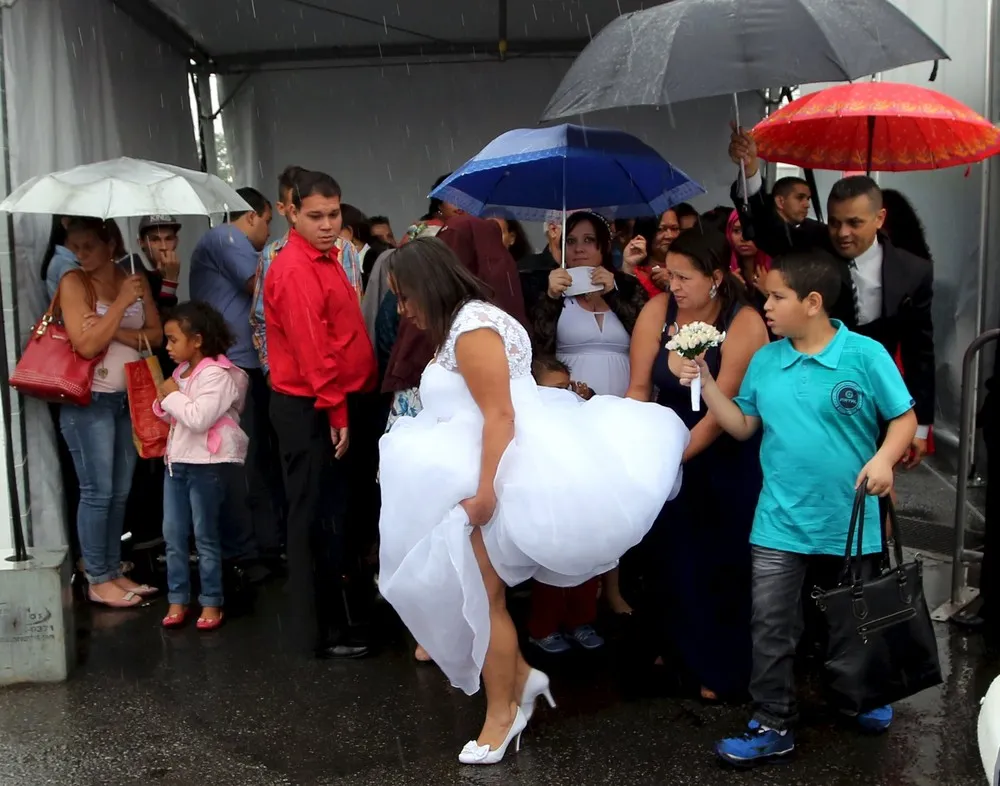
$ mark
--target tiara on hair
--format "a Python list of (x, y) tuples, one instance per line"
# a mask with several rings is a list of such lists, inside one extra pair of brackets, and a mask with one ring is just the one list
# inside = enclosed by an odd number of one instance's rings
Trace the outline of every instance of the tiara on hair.
[(614, 235), (614, 229), (612, 224), (607, 217), (592, 209), (582, 209), (573, 211), (570, 215), (577, 213), (584, 213), (600, 220), (606, 227), (611, 235)]

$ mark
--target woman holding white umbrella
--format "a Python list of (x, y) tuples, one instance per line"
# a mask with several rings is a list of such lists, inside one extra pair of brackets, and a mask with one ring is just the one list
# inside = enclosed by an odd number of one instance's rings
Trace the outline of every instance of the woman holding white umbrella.
[(87, 359), (104, 355), (94, 374), (91, 403), (85, 407), (64, 404), (60, 413), (60, 428), (69, 448), (80, 484), (80, 501), (77, 518), (77, 528), (91, 602), (115, 608), (130, 608), (156, 592), (154, 588), (137, 584), (122, 575), (120, 557), (125, 508), (137, 458), (126, 395), (125, 364), (140, 359), (139, 347), (161, 345), (162, 331), (159, 315), (146, 279), (141, 275), (128, 275), (115, 264), (115, 240), (108, 222), (94, 218), (71, 218), (67, 224), (66, 244), (80, 262), (79, 270), (66, 273), (59, 283), (58, 298), (66, 330), (76, 352)]

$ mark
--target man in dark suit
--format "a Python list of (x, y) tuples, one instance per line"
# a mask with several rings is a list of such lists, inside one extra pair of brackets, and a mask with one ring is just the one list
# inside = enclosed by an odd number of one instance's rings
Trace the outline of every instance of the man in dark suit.
[[(932, 263), (895, 247), (881, 231), (886, 215), (879, 186), (869, 177), (857, 176), (842, 179), (832, 187), (828, 201), (829, 224), (806, 218), (796, 225), (786, 222), (776, 211), (771, 197), (764, 191), (753, 138), (747, 131), (735, 130), (728, 151), (735, 164), (744, 163), (747, 179), (746, 210), (741, 211), (742, 222), (752, 224), (756, 246), (772, 256), (817, 247), (831, 252), (844, 261), (841, 294), (831, 314), (853, 330), (881, 342), (893, 356), (899, 347), (906, 385), (914, 399), (919, 427), (903, 466), (911, 468), (919, 464), (926, 452), (929, 428), (933, 423), (935, 403), (935, 362), (931, 311), (933, 276)], [(744, 201), (739, 181), (733, 187), (734, 202), (740, 207)]]

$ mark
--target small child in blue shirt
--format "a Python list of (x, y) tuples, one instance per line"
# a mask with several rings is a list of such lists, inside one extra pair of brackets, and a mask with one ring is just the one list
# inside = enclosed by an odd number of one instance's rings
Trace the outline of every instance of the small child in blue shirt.
[[(736, 400), (730, 400), (716, 385), (703, 361), (686, 361), (681, 376), (686, 383), (701, 375), (703, 400), (722, 428), (737, 439), (747, 439), (763, 427), (760, 457), (764, 480), (752, 530), (752, 627), (753, 665), (750, 688), (755, 711), (746, 734), (716, 743), (716, 753), (729, 764), (748, 766), (789, 754), (795, 748), (793, 726), (797, 718), (793, 666), (796, 648), (803, 629), (802, 592), (807, 570), (820, 586), (835, 587), (845, 548), (856, 489), (864, 482), (870, 495), (887, 496), (893, 486), (894, 468), (911, 444), (917, 425), (913, 401), (892, 358), (880, 343), (850, 331), (828, 315), (841, 289), (841, 266), (822, 250), (775, 258), (765, 283), (769, 296), (763, 308), (769, 329), (783, 339), (762, 347), (752, 359)], [(881, 553), (881, 526), (877, 503), (866, 506), (863, 549), (865, 554)], [(884, 707), (856, 717), (864, 731), (885, 731), (892, 722), (892, 707)], [(889, 423), (886, 435), (879, 448), (880, 423)]]

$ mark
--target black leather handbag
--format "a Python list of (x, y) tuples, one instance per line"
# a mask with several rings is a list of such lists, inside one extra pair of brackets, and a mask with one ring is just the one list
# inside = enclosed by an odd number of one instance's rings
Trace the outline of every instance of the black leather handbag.
[[(854, 502), (843, 566), (838, 586), (830, 591), (816, 587), (811, 595), (828, 624), (828, 640), (825, 667), (829, 700), (836, 707), (849, 712), (862, 713), (904, 699), (942, 682), (936, 638), (924, 594), (922, 562), (919, 558), (904, 564), (900, 528), (891, 500), (887, 506), (893, 527), (895, 568), (882, 526), (882, 559), (872, 576), (864, 576), (862, 553), (866, 495), (864, 483)], [(855, 533), (857, 546), (852, 555)]]

